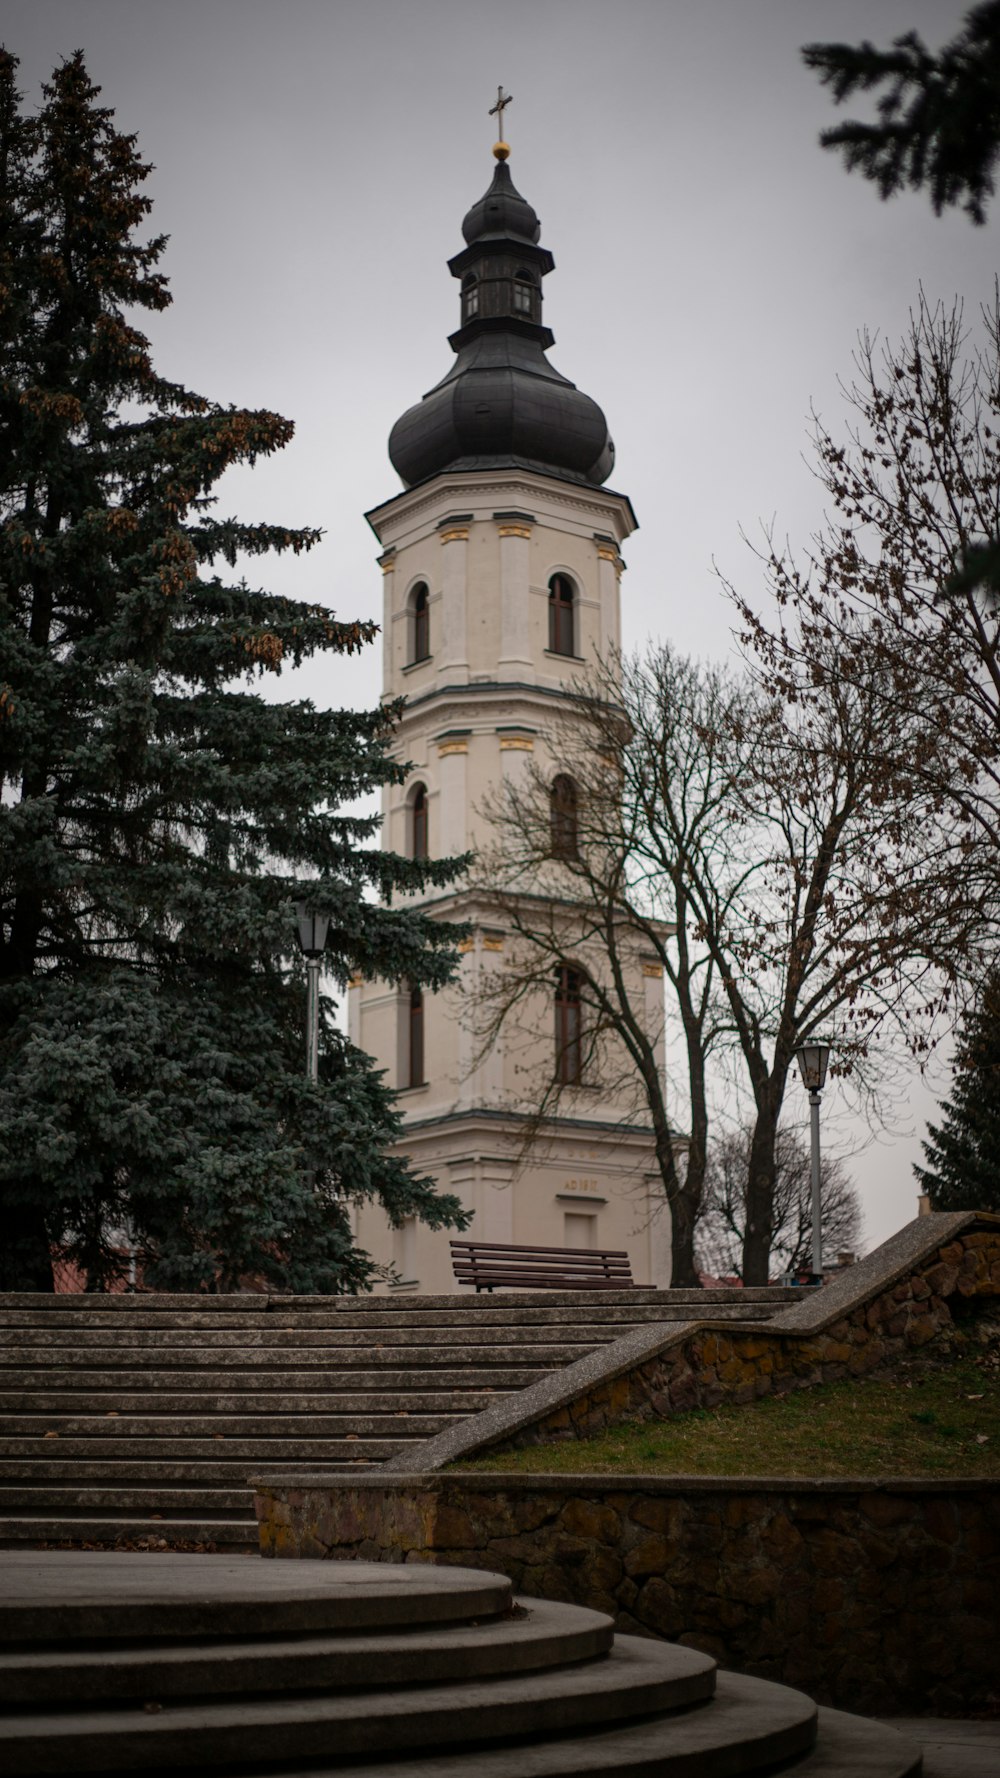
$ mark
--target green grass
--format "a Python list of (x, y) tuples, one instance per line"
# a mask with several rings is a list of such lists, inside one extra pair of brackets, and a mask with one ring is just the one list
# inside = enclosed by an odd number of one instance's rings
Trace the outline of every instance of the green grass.
[(691, 1411), (666, 1422), (622, 1423), (593, 1439), (556, 1442), (452, 1466), (478, 1472), (628, 1474), (775, 1477), (1000, 1477), (1000, 1352), (996, 1350), (943, 1359), (915, 1356), (869, 1378), (829, 1384), (744, 1406)]

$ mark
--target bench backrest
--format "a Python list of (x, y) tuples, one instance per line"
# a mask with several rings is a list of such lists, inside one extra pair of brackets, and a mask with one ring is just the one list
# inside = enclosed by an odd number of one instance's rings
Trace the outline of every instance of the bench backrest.
[(468, 1241), (451, 1241), (455, 1277), (458, 1282), (472, 1284), (479, 1290), (507, 1286), (526, 1288), (635, 1288), (628, 1255), (625, 1251), (596, 1249), (574, 1249), (552, 1246), (536, 1246)]

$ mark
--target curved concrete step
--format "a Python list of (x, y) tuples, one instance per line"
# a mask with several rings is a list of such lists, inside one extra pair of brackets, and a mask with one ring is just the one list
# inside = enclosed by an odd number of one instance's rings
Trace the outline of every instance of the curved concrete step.
[[(473, 1680), (372, 1693), (283, 1695), (169, 1704), (156, 1714), (134, 1707), (0, 1716), (0, 1757), (7, 1772), (31, 1774), (65, 1770), (71, 1758), (78, 1773), (178, 1767), (203, 1769), (240, 1760), (266, 1761), (326, 1757), (335, 1748), (338, 1759), (372, 1756), (425, 1747), (470, 1746), (499, 1737), (549, 1735), (623, 1722), (640, 1715), (682, 1709), (711, 1697), (715, 1682), (714, 1662), (702, 1654), (641, 1638), (618, 1638), (609, 1654), (597, 1661), (486, 1681)], [(784, 1691), (771, 1707), (789, 1751), (799, 1751), (811, 1743), (816, 1708), (799, 1694)]]
[(611, 1618), (583, 1608), (531, 1600), (498, 1630), (497, 1620), (426, 1630), (419, 1637), (390, 1633), (248, 1640), (235, 1639), (174, 1647), (134, 1645), (88, 1649), (0, 1652), (0, 1705), (22, 1708), (53, 1702), (98, 1704), (109, 1700), (178, 1698), (209, 1694), (333, 1691), (423, 1683), (437, 1684), (531, 1672), (595, 1659), (609, 1652), (615, 1637)]
[[(785, 1751), (795, 1735), (787, 1737), (768, 1712), (773, 1693), (784, 1690), (768, 1682), (720, 1672), (713, 1703), (685, 1715), (536, 1744), (476, 1749), (474, 1768), (464, 1753), (444, 1750), (415, 1757), (349, 1765), (314, 1762), (293, 1772), (284, 1765), (270, 1773), (268, 1778), (473, 1778), (529, 1778), (656, 1778), (735, 1778), (742, 1774), (782, 1772), (783, 1778), (920, 1778), (921, 1749), (893, 1730), (861, 1718), (822, 1708), (817, 1713), (815, 1742), (801, 1751)], [(238, 1767), (230, 1778), (251, 1778)]]
[(514, 1606), (506, 1577), (448, 1567), (307, 1561), (271, 1563), (239, 1557), (43, 1553), (0, 1556), (0, 1590), (11, 1603), (0, 1624), (0, 1763), (11, 1778), (40, 1774), (224, 1772), (234, 1778), (440, 1778), (724, 1778), (781, 1772), (796, 1778), (916, 1778), (921, 1754), (891, 1729), (816, 1707), (800, 1693), (762, 1680), (717, 1673), (709, 1656), (651, 1639), (612, 1638), (611, 1620), (581, 1608), (531, 1601), (524, 1612)]
[(126, 1638), (266, 1635), (404, 1629), (494, 1618), (506, 1626), (514, 1612), (512, 1583), (506, 1576), (485, 1571), (408, 1564), (298, 1562), (268, 1563), (230, 1558), (176, 1557), (165, 1563), (112, 1554), (97, 1558), (85, 1552), (9, 1553), (2, 1563), (4, 1611), (0, 1619), (0, 1644), (79, 1643), (98, 1638), (119, 1642)]

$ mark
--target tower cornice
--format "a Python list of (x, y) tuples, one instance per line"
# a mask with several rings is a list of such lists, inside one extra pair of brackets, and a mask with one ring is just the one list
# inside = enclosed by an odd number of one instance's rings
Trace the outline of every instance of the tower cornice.
[[(527, 507), (537, 523), (544, 524), (546, 506), (563, 521), (572, 513), (588, 536), (602, 533), (602, 543), (622, 544), (639, 526), (630, 498), (614, 490), (581, 484), (535, 469), (505, 468), (443, 472), (420, 482), (366, 512), (365, 516), (384, 551), (435, 531), (442, 519), (462, 508), (463, 521), (492, 520), (500, 509)], [(467, 508), (472, 508), (472, 520), (466, 517)]]

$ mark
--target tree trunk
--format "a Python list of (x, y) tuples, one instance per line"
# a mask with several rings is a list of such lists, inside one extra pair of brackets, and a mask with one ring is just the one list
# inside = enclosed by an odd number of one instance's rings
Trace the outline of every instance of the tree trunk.
[(693, 1203), (686, 1190), (682, 1187), (670, 1204), (672, 1233), (671, 1270), (671, 1288), (699, 1288), (701, 1283), (697, 1268), (694, 1249), (694, 1235), (698, 1203)]
[(742, 1252), (742, 1276), (744, 1285), (752, 1287), (766, 1286), (769, 1281), (769, 1266), (773, 1232), (773, 1204), (775, 1177), (775, 1143), (779, 1107), (775, 1106), (771, 1082), (759, 1107), (750, 1148), (746, 1203), (746, 1224)]

